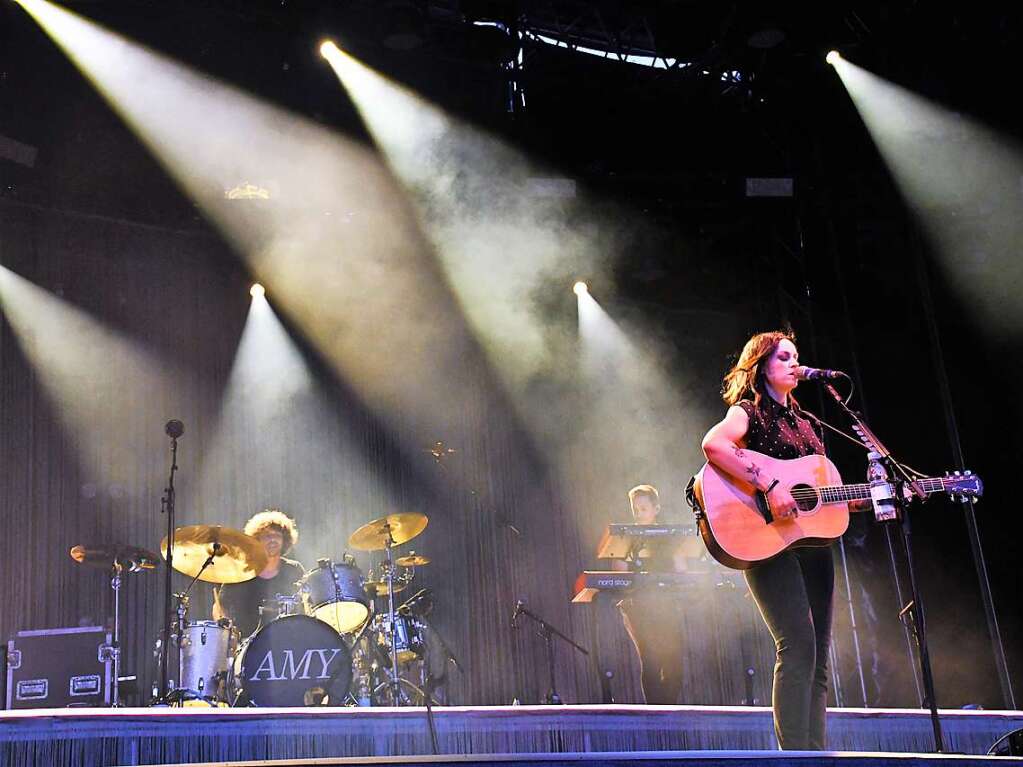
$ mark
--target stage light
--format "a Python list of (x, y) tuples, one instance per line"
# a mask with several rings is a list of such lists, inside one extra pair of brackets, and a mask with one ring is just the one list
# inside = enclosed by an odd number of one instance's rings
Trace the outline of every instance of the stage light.
[(841, 58), (841, 54), (835, 50), (831, 50), (826, 56), (826, 63), (832, 66), (836, 65)]
[(581, 296), (588, 293), (588, 287), (586, 283), (582, 281), (577, 281), (573, 287), (573, 291), (577, 296)]
[(250, 295), (254, 298), (260, 298), (265, 296), (265, 289), (262, 285), (258, 283), (254, 283), (250, 288)]
[(326, 40), (321, 43), (319, 49), (320, 53), (324, 58), (329, 60), (333, 56), (341, 52), (337, 45), (331, 40)]

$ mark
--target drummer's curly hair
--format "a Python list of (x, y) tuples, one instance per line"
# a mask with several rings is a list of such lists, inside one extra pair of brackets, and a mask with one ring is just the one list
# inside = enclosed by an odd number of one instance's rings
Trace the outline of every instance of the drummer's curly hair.
[(244, 528), (244, 534), (255, 537), (268, 529), (277, 529), (284, 537), (283, 555), (287, 555), (297, 543), (299, 539), (299, 534), (295, 521), (277, 508), (268, 508), (254, 515), (249, 519)]

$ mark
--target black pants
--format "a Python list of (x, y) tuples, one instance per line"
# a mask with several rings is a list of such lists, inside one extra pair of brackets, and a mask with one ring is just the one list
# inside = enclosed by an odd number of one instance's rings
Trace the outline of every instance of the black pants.
[(772, 698), (775, 730), (780, 748), (788, 750), (824, 750), (826, 746), (826, 707), (828, 687), (828, 654), (830, 645), (834, 575), (831, 547), (790, 549), (778, 557), (745, 572), (746, 580), (776, 644), (777, 651)]
[(680, 609), (679, 600), (657, 596), (637, 596), (621, 602), (624, 625), (637, 650), (641, 666), (641, 681), (646, 704), (674, 705), (678, 702), (682, 681), (682, 645)]

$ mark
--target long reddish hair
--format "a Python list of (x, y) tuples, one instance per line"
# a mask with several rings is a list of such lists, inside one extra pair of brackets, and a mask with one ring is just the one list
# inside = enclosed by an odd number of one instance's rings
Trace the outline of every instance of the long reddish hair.
[(774, 330), (753, 335), (745, 344), (736, 362), (724, 377), (722, 385), (722, 397), (726, 404), (733, 405), (745, 398), (751, 396), (755, 404), (759, 405), (761, 396), (766, 394), (766, 380), (763, 364), (776, 350), (780, 342), (786, 339), (794, 343), (795, 335), (790, 331)]

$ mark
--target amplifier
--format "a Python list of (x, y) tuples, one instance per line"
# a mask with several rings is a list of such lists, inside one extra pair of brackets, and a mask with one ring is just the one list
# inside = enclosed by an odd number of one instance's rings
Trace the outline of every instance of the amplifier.
[(18, 632), (7, 644), (6, 685), (6, 709), (111, 706), (113, 668), (111, 634), (103, 627), (81, 627)]

